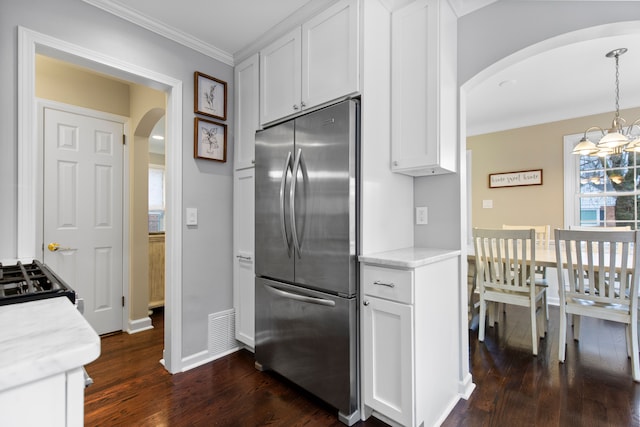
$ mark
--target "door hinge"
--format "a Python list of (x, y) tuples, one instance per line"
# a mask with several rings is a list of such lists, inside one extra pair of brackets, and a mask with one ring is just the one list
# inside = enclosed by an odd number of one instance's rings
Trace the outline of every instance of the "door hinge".
[(126, 135), (123, 134), (122, 139), (122, 144), (125, 145), (126, 145)]
[(125, 296), (122, 296), (122, 307), (126, 306), (125, 305)]

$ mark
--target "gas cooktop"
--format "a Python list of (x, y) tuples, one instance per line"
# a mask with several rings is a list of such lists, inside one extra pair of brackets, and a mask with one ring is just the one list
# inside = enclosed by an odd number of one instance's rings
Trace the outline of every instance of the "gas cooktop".
[(0, 262), (0, 305), (4, 305), (54, 297), (65, 296), (75, 305), (76, 297), (75, 291), (68, 286), (65, 282), (45, 265), (34, 259), (32, 263), (25, 264), (18, 262), (14, 265), (4, 265)]

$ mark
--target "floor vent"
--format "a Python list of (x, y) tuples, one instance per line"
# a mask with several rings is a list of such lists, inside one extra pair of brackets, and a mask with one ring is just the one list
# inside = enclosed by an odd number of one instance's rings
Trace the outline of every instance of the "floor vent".
[(216, 355), (229, 352), (237, 347), (237, 343), (235, 339), (235, 316), (234, 309), (230, 309), (225, 311), (209, 314), (208, 331), (208, 350), (210, 355)]

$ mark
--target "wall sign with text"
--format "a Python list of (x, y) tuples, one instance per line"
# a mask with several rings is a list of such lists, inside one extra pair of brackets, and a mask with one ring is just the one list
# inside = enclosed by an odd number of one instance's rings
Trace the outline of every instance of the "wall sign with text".
[(543, 172), (542, 169), (534, 170), (489, 174), (489, 187), (491, 188), (512, 187), (519, 186), (542, 185), (543, 181)]

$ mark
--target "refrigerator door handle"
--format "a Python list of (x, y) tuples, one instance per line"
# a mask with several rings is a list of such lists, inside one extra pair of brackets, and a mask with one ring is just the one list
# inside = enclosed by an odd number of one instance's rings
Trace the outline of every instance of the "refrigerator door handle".
[(310, 296), (302, 295), (282, 290), (272, 286), (264, 284), (265, 288), (270, 292), (276, 295), (286, 298), (308, 303), (326, 306), (333, 307), (335, 306), (335, 301)]
[[(306, 189), (308, 178), (306, 164), (302, 155), (302, 149), (298, 149), (294, 163), (292, 174), (292, 179), (290, 191), (290, 202), (291, 222), (292, 238), (294, 246), (299, 258), (301, 258), (301, 250), (304, 231), (304, 222), (300, 233), (298, 233), (296, 222), (296, 211), (295, 206), (298, 170), (302, 171), (303, 179), (303, 183)], [(306, 215), (306, 205), (304, 214), (302, 215)], [(305, 195), (305, 204), (306, 202), (306, 193)]]
[(291, 159), (292, 153), (289, 151), (283, 168), (279, 194), (280, 201), (279, 205), (280, 215), (280, 223), (282, 235), (283, 240), (287, 248), (288, 256), (291, 257), (291, 244), (287, 235), (285, 221), (285, 197), (286, 179), (288, 171), (291, 170), (293, 171), (291, 167)]

